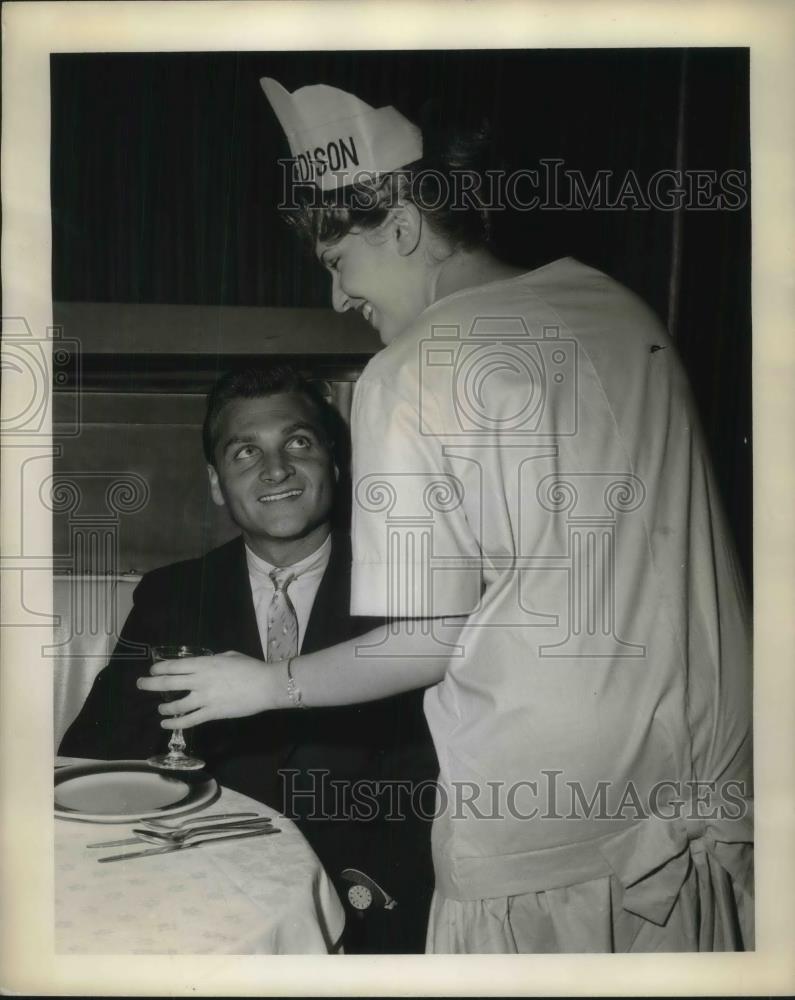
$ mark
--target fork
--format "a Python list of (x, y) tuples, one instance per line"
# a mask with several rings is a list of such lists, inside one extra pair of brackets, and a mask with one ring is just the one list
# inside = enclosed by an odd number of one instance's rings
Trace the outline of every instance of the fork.
[(205, 816), (195, 813), (183, 819), (168, 822), (164, 820), (150, 819), (146, 819), (138, 821), (145, 826), (168, 830), (177, 830), (196, 822), (202, 823), (209, 820), (232, 819), (239, 819), (259, 816), (254, 812), (241, 812), (237, 813), (210, 814)]
[(210, 844), (215, 844), (254, 837), (281, 833), (280, 829), (275, 827), (266, 827), (252, 831), (235, 833), (222, 837), (203, 839), (189, 843), (169, 843), (164, 846), (151, 848), (142, 851), (130, 852), (120, 855), (108, 856), (96, 859), (99, 863), (113, 862), (158, 855), (187, 850)]
[(159, 830), (135, 828), (131, 832), (136, 836), (119, 840), (87, 844), (86, 848), (97, 848), (125, 846), (146, 842), (169, 843), (179, 843), (187, 837), (197, 833), (245, 829), (252, 828), (256, 829), (269, 827), (271, 823), (270, 817), (258, 817), (254, 819), (241, 820), (229, 823), (217, 823), (170, 830)]
[(256, 829), (265, 828), (271, 826), (271, 820), (267, 817), (255, 819), (241, 820), (236, 822), (219, 824), (211, 824), (170, 831), (160, 830), (148, 830), (140, 828), (134, 828), (131, 833), (142, 840), (154, 843), (181, 843), (194, 836), (221, 831)]

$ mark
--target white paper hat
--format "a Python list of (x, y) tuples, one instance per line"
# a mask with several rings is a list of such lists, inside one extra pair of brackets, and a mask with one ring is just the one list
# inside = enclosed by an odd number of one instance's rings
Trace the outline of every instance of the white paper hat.
[(353, 183), (357, 175), (382, 173), (398, 169), (422, 157), (422, 131), (391, 106), (374, 109), (354, 95), (328, 85), (313, 85), (302, 87), (291, 94), (274, 79), (262, 78), (260, 83), (284, 130), (295, 162), (295, 180), (316, 184), (325, 192)]

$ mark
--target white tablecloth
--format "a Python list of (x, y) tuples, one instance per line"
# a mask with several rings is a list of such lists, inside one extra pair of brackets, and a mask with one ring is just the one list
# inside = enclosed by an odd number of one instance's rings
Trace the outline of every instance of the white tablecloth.
[(134, 824), (116, 825), (55, 819), (55, 889), (56, 953), (185, 954), (263, 954), (326, 953), (334, 950), (344, 927), (344, 911), (333, 886), (314, 853), (294, 825), (261, 804), (225, 788), (218, 800), (193, 815), (248, 811), (272, 815), (281, 833), (161, 855), (102, 864), (95, 859), (138, 848), (87, 849), (86, 844), (126, 838)]

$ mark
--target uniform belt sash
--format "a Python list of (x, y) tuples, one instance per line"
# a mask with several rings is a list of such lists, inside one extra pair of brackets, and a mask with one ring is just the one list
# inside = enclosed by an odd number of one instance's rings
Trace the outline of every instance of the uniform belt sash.
[(584, 883), (600, 877), (615, 876), (623, 886), (623, 908), (659, 925), (665, 924), (691, 867), (704, 853), (726, 871), (740, 890), (752, 894), (752, 861), (753, 823), (749, 804), (748, 812), (740, 818), (719, 817), (702, 819), (653, 817), (636, 822), (621, 831), (585, 842), (513, 854), (481, 857), (443, 857), (437, 867), (437, 893), (452, 899), (465, 900), (495, 898), (549, 890)]

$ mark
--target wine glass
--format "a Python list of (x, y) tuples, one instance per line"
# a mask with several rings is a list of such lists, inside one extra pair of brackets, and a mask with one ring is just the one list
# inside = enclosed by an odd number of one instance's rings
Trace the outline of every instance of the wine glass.
[[(171, 770), (197, 770), (205, 767), (205, 762), (200, 759), (186, 754), (186, 742), (181, 728), (173, 729), (168, 745), (168, 752), (148, 758), (148, 763), (155, 767)], [(154, 646), (151, 650), (153, 662), (193, 657), (212, 655), (212, 651), (201, 647), (179, 644), (167, 644), (169, 645)], [(161, 691), (162, 700), (169, 701), (176, 700), (186, 695), (187, 690)]]

